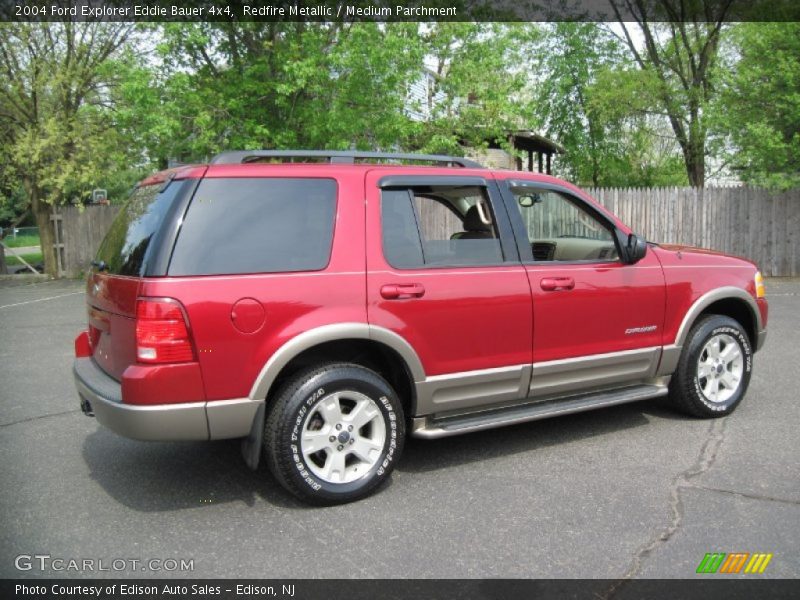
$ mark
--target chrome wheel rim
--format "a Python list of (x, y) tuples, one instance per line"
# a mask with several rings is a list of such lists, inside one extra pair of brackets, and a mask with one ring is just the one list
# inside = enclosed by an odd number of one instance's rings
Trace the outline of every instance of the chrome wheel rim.
[(710, 338), (701, 351), (697, 367), (697, 379), (701, 392), (706, 399), (713, 403), (725, 403), (737, 392), (741, 384), (744, 367), (744, 358), (742, 348), (735, 338), (727, 334), (719, 334)]
[(341, 484), (352, 482), (366, 475), (380, 459), (386, 439), (386, 426), (380, 409), (375, 401), (360, 392), (352, 391), (339, 391), (323, 397), (306, 416), (301, 435), (301, 451), (307, 467), (316, 477), (328, 483)]

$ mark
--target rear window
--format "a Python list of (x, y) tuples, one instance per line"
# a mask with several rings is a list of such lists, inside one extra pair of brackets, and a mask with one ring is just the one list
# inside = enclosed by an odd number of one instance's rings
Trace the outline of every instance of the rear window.
[(336, 201), (336, 182), (331, 179), (257, 178), (212, 178), (201, 182), (189, 207), (175, 246), (168, 273), (177, 276), (222, 274), (265, 273), (322, 270), (330, 260)]
[(184, 182), (174, 182), (161, 192), (162, 185), (150, 185), (136, 188), (131, 196), (121, 208), (98, 251), (96, 260), (106, 262), (108, 273), (131, 276), (140, 276), (144, 274), (148, 253), (153, 238), (164, 221), (165, 217)]

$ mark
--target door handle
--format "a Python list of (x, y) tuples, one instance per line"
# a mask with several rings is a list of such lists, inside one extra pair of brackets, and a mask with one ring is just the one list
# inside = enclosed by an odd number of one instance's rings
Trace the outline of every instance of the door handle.
[(547, 291), (568, 290), (572, 290), (575, 285), (574, 279), (570, 277), (554, 277), (552, 278), (543, 278), (540, 282), (540, 286), (542, 290)]
[(425, 290), (423, 284), (413, 283), (411, 284), (388, 284), (381, 287), (380, 292), (382, 297), (386, 299), (404, 299), (424, 296)]

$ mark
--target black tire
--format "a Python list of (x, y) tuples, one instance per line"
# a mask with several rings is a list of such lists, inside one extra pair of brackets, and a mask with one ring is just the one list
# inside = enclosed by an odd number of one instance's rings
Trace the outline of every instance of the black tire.
[[(274, 399), (265, 425), (264, 446), (265, 457), (272, 473), (289, 492), (308, 503), (324, 505), (350, 502), (364, 497), (376, 490), (390, 475), (402, 452), (405, 433), (405, 422), (401, 402), (392, 387), (377, 373), (356, 364), (341, 363), (318, 366), (301, 371), (285, 383)], [(369, 422), (356, 430), (347, 431), (357, 405), (366, 407), (365, 415), (372, 415)], [(307, 435), (317, 436), (317, 443), (331, 442), (329, 447), (305, 456)], [(367, 460), (358, 454), (362, 441), (372, 445)], [(325, 467), (338, 460), (342, 470), (332, 471), (326, 480)], [(339, 406), (340, 413), (329, 413), (325, 408)], [(330, 418), (330, 414), (338, 414), (340, 418)], [(385, 440), (379, 444), (382, 432)], [(344, 425), (340, 431), (336, 425)]]
[[(703, 418), (721, 417), (732, 413), (743, 399), (750, 381), (753, 359), (751, 343), (742, 326), (736, 321), (728, 317), (719, 315), (708, 315), (699, 320), (691, 329), (679, 361), (677, 369), (673, 375), (669, 387), (669, 400), (674, 407), (687, 414)], [(717, 360), (708, 352), (707, 345), (713, 340), (720, 341), (723, 353), (730, 344), (733, 352), (737, 351), (742, 355), (739, 366), (732, 363), (725, 364), (725, 359), (719, 359), (720, 364), (715, 366), (711, 363)], [(740, 370), (741, 374), (736, 380), (736, 386), (726, 387), (727, 378)], [(713, 391), (714, 379), (717, 379), (717, 395)], [(703, 374), (712, 364), (709, 377)], [(710, 394), (704, 392), (708, 389), (712, 389)]]

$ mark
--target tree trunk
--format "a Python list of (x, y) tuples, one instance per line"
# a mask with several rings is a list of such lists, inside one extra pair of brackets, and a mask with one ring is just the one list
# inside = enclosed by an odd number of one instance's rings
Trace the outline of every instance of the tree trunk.
[(37, 225), (39, 230), (44, 267), (46, 274), (54, 277), (58, 277), (58, 271), (55, 250), (53, 246), (55, 239), (52, 223), (50, 217), (52, 210), (52, 206), (41, 199), (41, 192), (36, 185), (30, 182), (26, 182), (25, 187), (31, 202), (31, 208)]
[(8, 273), (5, 257), (5, 250), (4, 246), (0, 245), (0, 276)]
[(693, 187), (704, 188), (705, 173), (704, 148), (702, 144), (690, 143), (686, 158), (686, 167), (690, 185)]

